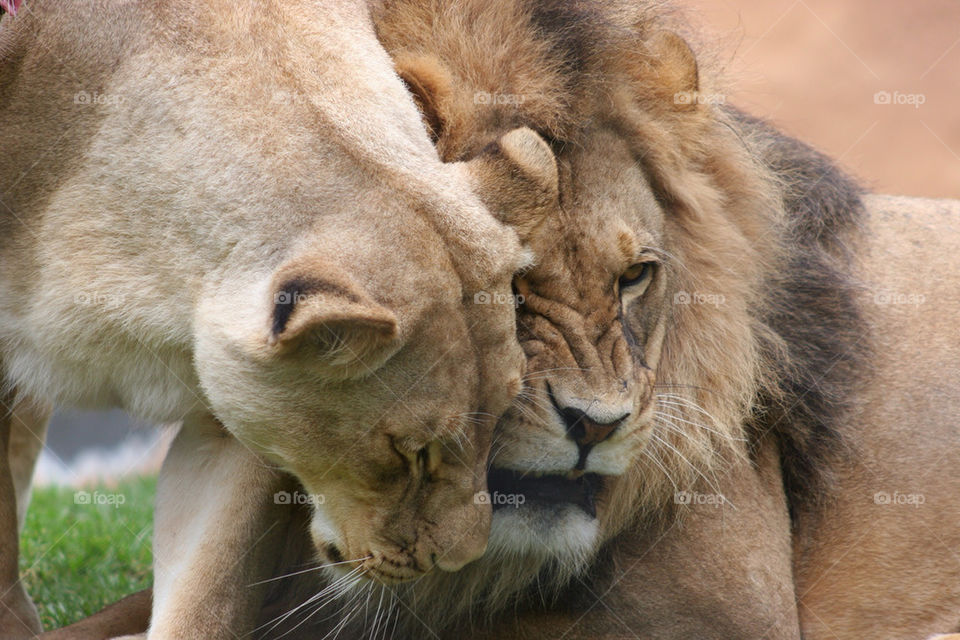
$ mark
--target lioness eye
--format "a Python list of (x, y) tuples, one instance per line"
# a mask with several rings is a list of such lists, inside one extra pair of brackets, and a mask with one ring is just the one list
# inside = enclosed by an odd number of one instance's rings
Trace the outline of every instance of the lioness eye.
[(653, 264), (649, 262), (635, 264), (630, 267), (623, 273), (619, 279), (619, 285), (621, 290), (626, 288), (635, 286), (645, 282), (652, 274), (653, 270)]
[(416, 457), (418, 466), (422, 474), (429, 480), (438, 467), (440, 455), (439, 444), (435, 441), (418, 450)]

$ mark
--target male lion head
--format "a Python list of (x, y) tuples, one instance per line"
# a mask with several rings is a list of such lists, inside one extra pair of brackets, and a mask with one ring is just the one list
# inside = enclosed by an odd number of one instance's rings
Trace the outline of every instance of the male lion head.
[[(437, 619), (460, 607), (494, 610), (550, 567), (555, 588), (584, 567), (605, 541), (621, 530), (638, 510), (656, 514), (699, 481), (708, 486), (722, 461), (745, 454), (744, 427), (758, 390), (769, 380), (763, 348), (777, 343), (762, 322), (764, 270), (773, 263), (779, 237), (769, 234), (780, 208), (779, 191), (720, 111), (706, 99), (694, 53), (680, 37), (664, 28), (654, 9), (641, 3), (613, 10), (599, 3), (521, 2), (389, 2), (375, 16), (379, 36), (418, 103), (443, 160), (454, 162), (482, 158), (504, 135), (523, 127), (536, 131), (552, 151), (559, 178), (553, 213), (529, 239), (538, 262), (517, 276), (518, 332), (528, 363), (522, 394), (499, 425), (488, 484), (495, 513), (488, 555), (456, 576), (435, 578), (442, 591), (460, 582), (489, 596), (482, 605), (450, 605)], [(491, 182), (478, 191), (495, 203), (498, 186)]]

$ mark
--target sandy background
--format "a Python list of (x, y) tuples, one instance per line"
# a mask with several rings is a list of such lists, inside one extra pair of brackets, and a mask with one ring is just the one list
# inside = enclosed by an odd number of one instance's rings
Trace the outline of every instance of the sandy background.
[[(960, 0), (683, 0), (687, 17), (699, 28), (699, 39), (722, 53), (717, 57), (734, 89), (727, 99), (757, 115), (767, 117), (787, 131), (827, 152), (876, 191), (923, 196), (960, 197)], [(887, 91), (892, 104), (876, 104), (875, 94)]]

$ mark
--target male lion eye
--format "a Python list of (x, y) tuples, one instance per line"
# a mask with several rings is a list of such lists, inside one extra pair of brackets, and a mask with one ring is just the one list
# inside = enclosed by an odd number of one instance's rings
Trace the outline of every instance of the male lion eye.
[(627, 269), (619, 279), (619, 285), (621, 289), (635, 286), (644, 282), (652, 275), (653, 269), (653, 265), (650, 261), (633, 265)]

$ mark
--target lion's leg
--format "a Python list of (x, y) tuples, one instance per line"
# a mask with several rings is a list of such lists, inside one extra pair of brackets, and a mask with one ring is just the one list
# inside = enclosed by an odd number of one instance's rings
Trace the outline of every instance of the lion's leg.
[(270, 468), (219, 425), (211, 416), (186, 421), (172, 444), (159, 476), (156, 501), (154, 547), (154, 600), (149, 637), (166, 640), (181, 638), (232, 639), (251, 632), (263, 600), (264, 588), (253, 584), (269, 578), (291, 513), (287, 505), (275, 505), (273, 496), (277, 491), (290, 488), (290, 478)]
[(13, 410), (13, 417), (10, 428), (8, 456), (17, 503), (18, 530), (22, 530), (30, 500), (33, 475), (39, 455), (44, 445), (52, 409), (50, 405), (36, 401), (26, 400), (17, 403)]
[(0, 399), (0, 465), (0, 639), (7, 640), (32, 637), (41, 631), (39, 617), (19, 578), (19, 540), (17, 495), (9, 456), (12, 425), (15, 419), (13, 395), (12, 391)]
[(119, 637), (132, 638), (144, 637), (149, 623), (152, 601), (152, 590), (147, 589), (136, 593), (106, 607), (95, 614), (65, 628), (41, 634), (38, 640), (106, 640)]

